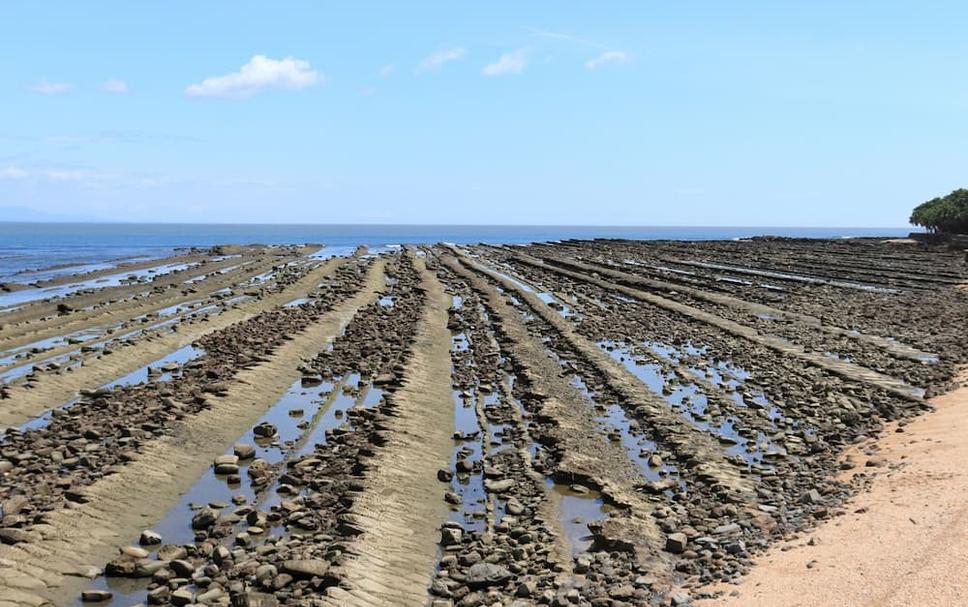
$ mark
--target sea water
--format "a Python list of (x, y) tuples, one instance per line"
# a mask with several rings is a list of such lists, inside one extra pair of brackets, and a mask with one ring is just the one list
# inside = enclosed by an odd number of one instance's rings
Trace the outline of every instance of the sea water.
[(326, 244), (330, 254), (351, 252), (360, 244), (379, 250), (391, 245), (411, 244), (456, 243), (520, 244), (538, 241), (598, 238), (694, 240), (715, 240), (744, 238), (759, 235), (818, 238), (867, 237), (899, 237), (909, 234), (910, 228), (691, 227), (523, 226), (389, 225), (187, 224), (83, 223), (34, 223), (0, 222), (0, 282), (33, 282), (65, 274), (113, 267), (117, 262), (164, 257), (179, 249), (226, 244)]

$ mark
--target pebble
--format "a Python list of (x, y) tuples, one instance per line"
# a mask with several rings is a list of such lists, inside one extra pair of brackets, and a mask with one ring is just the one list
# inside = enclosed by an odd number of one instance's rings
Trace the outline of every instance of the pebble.
[(107, 601), (113, 598), (113, 593), (106, 590), (86, 590), (81, 592), (81, 600), (84, 602), (100, 602)]

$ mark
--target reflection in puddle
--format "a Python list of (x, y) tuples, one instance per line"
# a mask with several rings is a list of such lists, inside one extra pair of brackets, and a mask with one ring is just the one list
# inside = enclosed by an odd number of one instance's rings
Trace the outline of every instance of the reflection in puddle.
[[(205, 354), (204, 350), (189, 345), (181, 348), (120, 378), (102, 386), (100, 389), (111, 389), (118, 386), (127, 386), (154, 381), (162, 382), (170, 380), (175, 374), (179, 372), (184, 364)], [(43, 428), (50, 424), (53, 417), (53, 410), (49, 410), (43, 414), (19, 426), (21, 432)], [(79, 400), (73, 399), (56, 408), (62, 410), (67, 409)]]
[[(202, 318), (219, 309), (219, 303), (196, 308), (184, 303), (171, 308), (179, 308), (179, 315), (146, 314), (134, 318), (129, 322), (98, 329), (89, 329), (85, 331), (42, 340), (45, 345), (52, 346), (67, 344), (77, 345), (78, 347), (58, 355), (37, 361), (19, 361), (23, 357), (16, 354), (11, 362), (19, 365), (0, 373), (0, 382), (8, 383), (31, 374), (37, 369), (55, 370), (69, 366), (77, 366), (81, 355), (113, 346), (131, 339), (170, 327), (187, 320)], [(139, 322), (145, 325), (114, 335), (115, 331)], [(109, 340), (94, 344), (86, 343), (99, 338), (104, 338), (110, 334)], [(225, 307), (231, 304), (230, 300), (222, 303)], [(158, 322), (150, 322), (159, 318)]]
[(204, 350), (191, 345), (187, 345), (114, 381), (103, 386), (110, 389), (119, 386), (128, 386), (146, 383), (150, 381), (166, 381), (172, 378), (174, 373), (178, 372), (181, 366), (204, 355)]
[(451, 483), (452, 490), (460, 497), (460, 503), (452, 505), (450, 520), (461, 523), (465, 531), (483, 531), (487, 525), (485, 520), (487, 496), (483, 482), (483, 456), (481, 430), (477, 417), (475, 400), (473, 396), (463, 396), (460, 391), (453, 391), (455, 433), (454, 448), (451, 458), (451, 470), (456, 471)]
[[(382, 391), (361, 382), (359, 375), (354, 374), (335, 382), (318, 382), (309, 378), (295, 381), (283, 396), (248, 430), (237, 439), (236, 443), (255, 446), (254, 458), (239, 461), (239, 473), (232, 475), (215, 474), (215, 467), (211, 466), (152, 529), (162, 536), (164, 544), (192, 544), (196, 534), (191, 528), (191, 519), (197, 507), (208, 506), (218, 509), (224, 519), (237, 520), (239, 532), (248, 526), (243, 515), (251, 509), (267, 511), (280, 504), (284, 496), (277, 491), (280, 487), (280, 475), (287, 462), (313, 453), (316, 444), (325, 444), (329, 432), (348, 423), (346, 412), (353, 407), (372, 407), (382, 399)], [(92, 583), (92, 588), (112, 590), (115, 604), (133, 604), (142, 600), (150, 579), (106, 578), (102, 575)], [(270, 483), (256, 488), (245, 468), (257, 459), (265, 461), (275, 470)], [(255, 435), (255, 428), (268, 423), (275, 427), (276, 433), (268, 439)], [(270, 518), (270, 527), (262, 540), (283, 534), (288, 530), (277, 524), (272, 526)], [(225, 455), (234, 454), (234, 447), (226, 450)], [(232, 534), (225, 541), (232, 541)]]
[(86, 289), (95, 289), (140, 283), (150, 283), (154, 278), (175, 272), (182, 271), (198, 265), (199, 261), (191, 263), (183, 263), (169, 264), (113, 274), (60, 286), (38, 289), (27, 289), (0, 294), (0, 307), (12, 306), (50, 298), (67, 296)]
[(777, 278), (791, 281), (815, 284), (823, 284), (837, 287), (850, 288), (881, 293), (898, 293), (897, 289), (854, 282), (837, 280), (803, 274), (794, 274), (782, 272), (763, 270), (747, 267), (741, 267), (715, 263), (692, 261), (679, 261), (678, 263), (709, 269), (715, 269), (769, 278)]
[[(735, 427), (735, 419), (728, 417), (717, 423), (712, 419), (717, 416), (709, 412), (710, 405), (709, 398), (700, 385), (687, 382), (675, 373), (666, 371), (658, 363), (646, 363), (635, 355), (629, 345), (608, 341), (599, 343), (612, 357), (647, 386), (654, 393), (661, 396), (671, 408), (695, 428), (713, 434), (724, 446), (724, 453), (740, 458), (748, 468), (760, 467), (765, 451), (774, 454), (782, 451), (760, 431), (754, 441), (748, 441)], [(743, 409), (752, 405), (769, 410), (768, 417), (773, 423), (780, 415), (780, 411), (770, 404), (764, 393), (750, 390), (744, 392), (750, 399), (745, 400), (742, 383), (737, 378), (745, 379), (750, 376), (746, 370), (721, 361), (715, 366), (705, 370), (687, 366), (686, 371), (695, 377), (706, 378), (730, 395), (732, 401)], [(705, 353), (705, 348), (698, 348), (688, 345), (682, 351), (654, 342), (646, 342), (645, 346), (663, 360), (678, 364), (685, 355), (697, 356)], [(726, 374), (736, 376), (727, 379)]]
[[(656, 455), (657, 445), (639, 433), (634, 433), (632, 428), (638, 428), (638, 424), (627, 417), (623, 408), (619, 405), (609, 405), (606, 410), (606, 414), (595, 419), (609, 431), (610, 436), (614, 435), (619, 438), (626, 453), (631, 461), (636, 464), (644, 478), (650, 481), (658, 481), (665, 477), (676, 476), (678, 472), (676, 468), (666, 464)], [(679, 479), (680, 488), (685, 488), (685, 483)]]
[(546, 482), (550, 493), (557, 497), (558, 501), (559, 520), (571, 553), (573, 557), (589, 550), (593, 542), (593, 536), (588, 528), (588, 523), (605, 520), (608, 516), (608, 508), (601, 497), (597, 492), (586, 489), (578, 492), (567, 486), (548, 480)]

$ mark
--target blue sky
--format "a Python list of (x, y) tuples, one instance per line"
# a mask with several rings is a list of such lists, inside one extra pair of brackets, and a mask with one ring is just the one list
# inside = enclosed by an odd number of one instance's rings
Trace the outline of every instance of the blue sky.
[(915, 203), (968, 184), (968, 36), (964, 35), (968, 6), (960, 2), (384, 2), (5, 2), (0, 10), (0, 207), (21, 206), (48, 213), (133, 221), (181, 221), (549, 224), (903, 226)]

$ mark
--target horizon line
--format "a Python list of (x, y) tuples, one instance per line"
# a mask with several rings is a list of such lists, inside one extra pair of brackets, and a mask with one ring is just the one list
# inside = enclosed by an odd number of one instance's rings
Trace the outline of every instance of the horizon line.
[(196, 222), (174, 221), (116, 221), (94, 220), (0, 220), (0, 224), (61, 225), (161, 225), (184, 226), (315, 226), (338, 227), (350, 226), (355, 227), (456, 227), (479, 228), (526, 228), (530, 227), (545, 228), (613, 228), (624, 229), (647, 228), (683, 228), (700, 229), (704, 228), (719, 229), (730, 228), (787, 229), (909, 229), (916, 231), (925, 229), (912, 224), (897, 226), (850, 226), (828, 225), (717, 225), (657, 224), (653, 225), (637, 224), (514, 224), (462, 223), (305, 223), (283, 222)]

